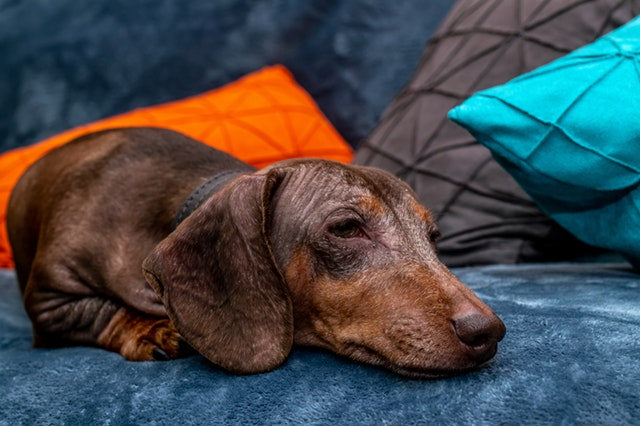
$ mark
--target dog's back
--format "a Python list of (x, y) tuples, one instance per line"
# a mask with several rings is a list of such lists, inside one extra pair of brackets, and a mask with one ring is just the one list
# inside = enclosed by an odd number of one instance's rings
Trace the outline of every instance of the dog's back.
[[(152, 128), (107, 130), (82, 137), (52, 151), (31, 166), (14, 187), (8, 207), (7, 224), (20, 286), (25, 291), (37, 251), (55, 259), (40, 259), (51, 264), (64, 264), (83, 276), (96, 275), (82, 272), (84, 268), (98, 270), (106, 281), (117, 283), (121, 277), (128, 276), (131, 268), (139, 272), (142, 261), (155, 244), (171, 232), (171, 224), (179, 207), (203, 178), (229, 168), (253, 170), (250, 166), (220, 151), (211, 148), (175, 132)], [(142, 309), (135, 294), (137, 290), (128, 282), (107, 290), (121, 293), (116, 296)], [(102, 291), (105, 283), (89, 283), (93, 291)], [(94, 253), (102, 254), (98, 259)]]

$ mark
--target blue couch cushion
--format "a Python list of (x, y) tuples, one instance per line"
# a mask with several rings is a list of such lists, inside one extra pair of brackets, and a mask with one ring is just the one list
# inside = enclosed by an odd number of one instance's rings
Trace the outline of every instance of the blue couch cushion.
[(0, 424), (296, 424), (632, 424), (640, 418), (640, 277), (630, 272), (628, 266), (584, 264), (496, 266), (459, 269), (454, 272), (499, 313), (508, 328), (495, 359), (486, 367), (474, 373), (442, 380), (413, 380), (361, 364), (357, 364), (319, 350), (295, 348), (284, 365), (272, 372), (251, 376), (232, 376), (215, 368), (200, 356), (165, 362), (127, 362), (117, 354), (94, 348), (31, 349), (30, 323), (23, 309), (13, 272), (0, 270)]
[(490, 149), (495, 157), (546, 212), (564, 227), (585, 242), (621, 252), (640, 265), (640, 224), (640, 195), (638, 187), (640, 179), (640, 17), (592, 43), (549, 64), (500, 86), (477, 93), (448, 114), (451, 119), (467, 128), (478, 140)]

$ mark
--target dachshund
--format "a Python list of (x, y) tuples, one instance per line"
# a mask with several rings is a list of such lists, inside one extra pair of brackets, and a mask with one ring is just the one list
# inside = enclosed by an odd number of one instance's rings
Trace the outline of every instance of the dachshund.
[(186, 356), (195, 350), (222, 369), (235, 374), (252, 374), (273, 370), (284, 362), (294, 344), (323, 348), (349, 358), (413, 377), (437, 377), (475, 370), (493, 357), (506, 328), (496, 314), (438, 260), (435, 241), (439, 233), (430, 212), (420, 204), (410, 186), (383, 170), (316, 159), (283, 160), (259, 171), (235, 158), (171, 130), (155, 128), (121, 128), (89, 134), (51, 151), (31, 166), (15, 186), (8, 206), (7, 225), (25, 308), (32, 322), (34, 347), (90, 345), (116, 352), (129, 360), (163, 360)]

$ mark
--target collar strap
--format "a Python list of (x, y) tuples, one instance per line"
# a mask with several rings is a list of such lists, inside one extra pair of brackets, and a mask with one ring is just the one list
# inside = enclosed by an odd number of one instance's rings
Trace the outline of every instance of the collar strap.
[(227, 183), (243, 174), (248, 174), (247, 170), (232, 169), (224, 171), (213, 175), (204, 180), (189, 196), (181, 206), (172, 223), (172, 230), (175, 230), (180, 223), (184, 220), (209, 198), (223, 188)]

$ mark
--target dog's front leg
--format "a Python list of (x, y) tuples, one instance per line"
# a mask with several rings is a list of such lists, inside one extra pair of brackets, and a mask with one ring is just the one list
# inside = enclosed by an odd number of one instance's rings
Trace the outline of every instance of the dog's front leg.
[(121, 303), (117, 299), (100, 294), (93, 290), (97, 286), (90, 284), (92, 280), (85, 278), (74, 269), (53, 261), (34, 263), (24, 294), (25, 307), (32, 321), (34, 334), (34, 347), (59, 347), (77, 344), (96, 346), (119, 353), (126, 359), (138, 361), (171, 359), (187, 355), (191, 350), (166, 316), (156, 316), (144, 313)]

